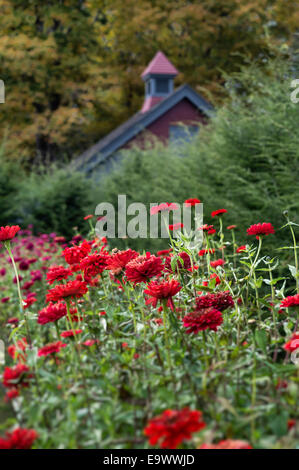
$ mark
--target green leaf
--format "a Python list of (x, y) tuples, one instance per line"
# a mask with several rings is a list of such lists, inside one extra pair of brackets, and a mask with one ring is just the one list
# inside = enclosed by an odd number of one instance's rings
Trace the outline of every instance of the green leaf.
[(295, 266), (289, 265), (288, 266), (288, 267), (293, 277), (296, 279), (298, 275), (297, 271)]
[(265, 330), (256, 330), (255, 335), (256, 342), (260, 349), (265, 353), (266, 353), (267, 349), (267, 334)]

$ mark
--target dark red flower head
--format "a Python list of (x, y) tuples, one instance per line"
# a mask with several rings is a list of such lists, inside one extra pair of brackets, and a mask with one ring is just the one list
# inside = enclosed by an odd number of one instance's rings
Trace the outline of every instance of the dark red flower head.
[(18, 362), (25, 362), (26, 360), (26, 354), (25, 352), (27, 348), (28, 344), (26, 339), (25, 337), (17, 341), (16, 344), (10, 345), (7, 349), (8, 353), (14, 360), (18, 360)]
[(30, 449), (38, 436), (37, 432), (32, 429), (18, 428), (13, 431), (6, 433), (6, 438), (0, 438), (0, 449)]
[(208, 329), (215, 331), (217, 331), (218, 326), (220, 326), (223, 322), (222, 313), (214, 308), (205, 308), (200, 310), (196, 310), (187, 315), (183, 319), (183, 324), (186, 329), (187, 327), (186, 333), (190, 334), (192, 333), (196, 334), (200, 331)]
[(184, 204), (188, 207), (194, 206), (199, 203), (200, 203), (202, 202), (198, 199), (194, 198), (190, 198), (186, 200), (185, 200)]
[(260, 223), (252, 225), (247, 229), (247, 234), (250, 235), (255, 235), (258, 240), (259, 236), (264, 235), (274, 234), (276, 232), (275, 231), (271, 223)]
[(288, 342), (284, 345), (284, 349), (287, 351), (292, 352), (299, 348), (299, 333), (297, 332), (293, 334)]
[(289, 296), (284, 299), (283, 300), (280, 305), (280, 308), (284, 308), (299, 307), (299, 294), (297, 294), (293, 296)]
[(62, 300), (66, 298), (71, 298), (75, 297), (79, 298), (86, 294), (88, 290), (85, 281), (73, 280), (75, 281), (70, 281), (64, 285), (58, 285), (48, 291), (46, 298), (47, 302), (53, 301), (56, 302)]
[(66, 304), (62, 302), (54, 303), (50, 302), (49, 305), (40, 311), (39, 310), (37, 322), (42, 325), (52, 322), (58, 321), (61, 318), (65, 316), (67, 312), (66, 305)]
[(135, 251), (131, 249), (129, 249), (122, 251), (118, 251), (112, 254), (108, 259), (107, 264), (108, 262), (107, 269), (111, 271), (114, 276), (121, 274), (124, 270), (127, 264), (134, 259), (140, 255)]
[(17, 365), (11, 368), (7, 367), (5, 367), (3, 375), (3, 383), (4, 387), (19, 387), (17, 386), (27, 387), (29, 384), (29, 379), (31, 379), (33, 375), (29, 373), (29, 369), (27, 365), (20, 363), (17, 364)]
[(198, 253), (198, 254), (200, 257), (205, 255), (209, 253), (210, 254), (211, 254), (215, 253), (215, 249), (214, 248), (212, 249), (208, 249), (210, 250), (204, 249), (200, 250)]
[(225, 213), (227, 213), (227, 210), (225, 209), (219, 209), (217, 210), (212, 212), (211, 215), (213, 217), (217, 216), (221, 216)]
[[(175, 262), (173, 259), (174, 258), (170, 256), (165, 259), (165, 263), (164, 268), (166, 272), (175, 273), (177, 273), (182, 270), (187, 270), (191, 268), (191, 260), (189, 255), (185, 252), (182, 252), (177, 255), (176, 260)], [(173, 268), (172, 267), (172, 262), (174, 263)]]
[(195, 410), (190, 410), (188, 407), (178, 411), (167, 409), (162, 414), (157, 416), (150, 420), (144, 431), (145, 435), (149, 438), (150, 445), (157, 445), (161, 448), (170, 449), (176, 449), (183, 441), (192, 439), (192, 433), (199, 431), (205, 427), (205, 423), (202, 419), (202, 412)]
[(172, 250), (173, 249), (168, 249), (164, 250), (161, 250), (157, 252), (157, 256), (164, 257), (168, 256), (170, 252), (171, 254)]
[(146, 300), (146, 304), (152, 304), (155, 308), (158, 301), (162, 301), (166, 298), (168, 300), (167, 304), (173, 311), (174, 307), (172, 297), (178, 293), (182, 288), (179, 282), (173, 279), (169, 281), (163, 281), (159, 282), (155, 281), (151, 281), (148, 285), (144, 293), (150, 297)]
[(16, 234), (20, 229), (21, 228), (17, 225), (18, 226), (7, 226), (3, 227), (3, 225), (0, 229), (0, 242), (7, 241), (13, 239)]
[(65, 261), (70, 265), (74, 265), (79, 264), (82, 259), (88, 255), (88, 254), (91, 250), (91, 246), (85, 239), (80, 246), (75, 246), (68, 248), (65, 249), (61, 254), (65, 257)]
[(61, 349), (61, 348), (68, 346), (60, 341), (58, 341), (56, 342), (50, 343), (44, 346), (38, 350), (38, 357), (45, 356), (55, 353), (58, 353)]
[(46, 278), (49, 284), (53, 284), (54, 281), (60, 281), (64, 279), (66, 279), (73, 274), (71, 270), (62, 266), (52, 265), (54, 266), (50, 266), (49, 270), (48, 270)]
[(146, 282), (153, 277), (161, 274), (163, 267), (162, 262), (160, 258), (147, 252), (146, 256), (139, 256), (131, 261), (126, 265), (126, 269), (125, 273), (128, 280), (134, 284), (142, 282)]
[(108, 257), (107, 253), (102, 252), (100, 253), (95, 253), (88, 256), (82, 259), (80, 263), (80, 267), (83, 271), (86, 279), (92, 278), (102, 273), (107, 266), (107, 263)]
[(76, 335), (82, 333), (83, 331), (82, 329), (79, 329), (75, 330), (67, 330), (61, 333), (61, 337), (66, 338), (70, 337), (74, 337), (74, 333)]
[(210, 263), (211, 267), (215, 268), (219, 266), (223, 266), (225, 263), (226, 262), (222, 259), (217, 259), (219, 260), (211, 261)]
[(234, 302), (231, 296), (228, 291), (220, 291), (222, 292), (214, 293), (209, 293), (205, 295), (198, 297), (195, 299), (196, 303), (196, 309), (200, 309), (213, 307), (214, 308), (221, 312), (226, 309), (234, 306)]

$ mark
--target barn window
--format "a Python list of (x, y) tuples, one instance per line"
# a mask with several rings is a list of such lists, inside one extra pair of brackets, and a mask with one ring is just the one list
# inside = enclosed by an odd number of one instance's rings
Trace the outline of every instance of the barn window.
[(178, 143), (179, 141), (190, 142), (196, 135), (199, 131), (199, 126), (193, 125), (189, 126), (180, 124), (178, 125), (170, 125), (169, 128), (169, 141), (172, 143)]

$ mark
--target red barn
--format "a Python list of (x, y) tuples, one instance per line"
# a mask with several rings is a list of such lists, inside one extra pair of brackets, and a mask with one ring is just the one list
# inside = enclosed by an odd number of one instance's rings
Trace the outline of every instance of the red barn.
[(141, 75), (145, 83), (145, 99), (141, 110), (86, 151), (75, 160), (75, 167), (88, 173), (100, 173), (110, 167), (112, 162), (119, 156), (121, 150), (136, 145), (143, 147), (144, 141), (151, 135), (166, 143), (183, 139), (188, 139), (198, 132), (200, 125), (204, 125), (213, 111), (213, 107), (189, 86), (185, 84), (174, 90), (174, 79), (179, 72), (162, 52), (158, 52)]

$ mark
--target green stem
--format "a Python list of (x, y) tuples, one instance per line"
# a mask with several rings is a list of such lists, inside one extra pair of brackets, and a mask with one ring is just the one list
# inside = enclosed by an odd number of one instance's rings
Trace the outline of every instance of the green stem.
[(172, 367), (170, 353), (170, 348), (168, 334), (167, 327), (168, 329), (167, 314), (167, 300), (165, 301), (163, 301), (163, 322), (165, 341), (166, 348), (168, 367), (169, 365), (170, 370), (172, 370)]
[[(289, 226), (292, 234), (294, 249), (294, 253), (296, 272), (296, 289), (297, 295), (299, 292), (299, 278), (298, 263), (297, 246), (295, 234), (293, 228), (291, 224), (289, 223)], [(289, 220), (287, 221), (289, 222)]]
[(30, 349), (32, 348), (31, 336), (30, 333), (27, 316), (23, 305), (23, 301), (21, 291), (19, 277), (17, 268), (14, 259), (11, 248), (10, 241), (8, 241), (4, 243), (4, 245), (7, 250), (9, 255), (12, 262), (13, 268), (15, 275), (17, 284), (17, 288), (19, 300), (20, 308), (20, 312), (23, 316), (25, 323), (27, 339)]
[[(255, 343), (255, 339), (253, 339), (253, 344), (254, 348), (253, 353), (253, 367), (252, 371), (251, 392), (251, 408), (254, 415), (254, 410), (256, 402), (256, 354)], [(253, 443), (255, 440), (255, 417), (253, 417), (251, 421), (251, 439)]]

